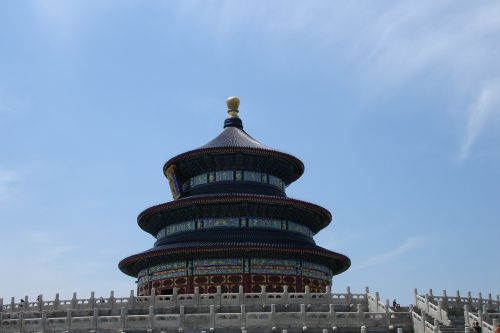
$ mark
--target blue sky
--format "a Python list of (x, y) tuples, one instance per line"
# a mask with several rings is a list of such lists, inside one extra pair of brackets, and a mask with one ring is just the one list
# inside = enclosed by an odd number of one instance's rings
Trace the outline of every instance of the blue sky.
[(119, 296), (135, 288), (133, 279), (117, 270), (118, 260), (152, 246), (154, 239), (136, 226), (136, 215), (149, 206), (172, 199), (161, 170), (164, 162), (176, 154), (200, 146), (220, 132), (225, 115), (225, 99), (233, 94), (241, 98), (240, 112), (246, 131), (265, 144), (293, 154), (306, 163), (305, 175), (287, 189), (289, 196), (321, 204), (333, 213), (333, 223), (315, 237), (318, 244), (350, 256), (352, 268), (334, 279), (334, 291), (343, 291), (347, 285), (359, 293), (366, 285), (386, 298), (397, 298), (403, 303), (411, 303), (412, 288), (500, 294), (498, 255), (500, 222), (500, 3), (492, 1), (360, 1), (356, 2), (226, 1), (5, 1), (0, 4), (0, 237), (2, 248), (0, 271), (0, 297), (44, 294), (49, 299), (57, 292), (68, 298), (74, 290), (85, 296), (92, 290), (102, 296), (114, 288)]

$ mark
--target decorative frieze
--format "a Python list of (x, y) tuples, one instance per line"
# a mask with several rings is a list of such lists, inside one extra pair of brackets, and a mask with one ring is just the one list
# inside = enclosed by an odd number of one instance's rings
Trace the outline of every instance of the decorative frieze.
[(311, 237), (314, 235), (311, 229), (304, 225), (296, 222), (277, 219), (258, 217), (218, 217), (214, 218), (206, 218), (187, 221), (176, 223), (163, 228), (157, 233), (156, 238), (159, 239), (175, 234), (183, 232), (192, 231), (198, 229), (225, 228), (257, 228), (277, 230), (284, 230), (299, 233)]
[(183, 191), (186, 192), (201, 185), (215, 182), (226, 181), (244, 181), (268, 184), (278, 188), (284, 190), (285, 186), (285, 182), (280, 178), (273, 175), (261, 172), (238, 170), (227, 170), (223, 171), (219, 171), (203, 173), (190, 178), (183, 185)]

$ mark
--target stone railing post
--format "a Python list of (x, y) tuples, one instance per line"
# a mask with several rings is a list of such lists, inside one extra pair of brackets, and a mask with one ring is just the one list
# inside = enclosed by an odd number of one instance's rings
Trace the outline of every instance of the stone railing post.
[(479, 298), (478, 296), (479, 300), (479, 303), (478, 308), (481, 309), (483, 308), (483, 299), (482, 294), (483, 293), (479, 292)]
[[(288, 307), (289, 305), (289, 298), (288, 285), (286, 285), (284, 286), (283, 297), (283, 303), (285, 307)], [(328, 289), (328, 286), (327, 287)]]
[(24, 316), (24, 312), (20, 312), (18, 315), (17, 322), (17, 331), (22, 333), (23, 331), (23, 324)]
[(304, 299), (307, 304), (310, 304), (311, 302), (310, 288), (307, 284), (305, 287), (305, 292)]
[(174, 287), (173, 290), (172, 298), (174, 303), (173, 302), (173, 306), (177, 306), (178, 304), (178, 288), (176, 287)]
[(306, 323), (306, 305), (304, 304), (300, 304), (301, 321), (302, 327), (305, 327)]
[(41, 325), (41, 332), (44, 333), (46, 332), (47, 313), (45, 310), (40, 311), (42, 312)]
[(38, 305), (37, 303), (38, 309), (39, 311), (43, 311), (43, 295), (41, 294), (37, 296), (37, 301)]
[(433, 290), (431, 289), (429, 289), (429, 293), (428, 293), (431, 300), (433, 300), (434, 296), (433, 294)]
[(460, 307), (462, 303), (461, 296), (460, 297), (460, 292), (461, 291), (457, 290), (456, 295), (456, 302), (458, 303), (457, 307), (458, 306)]
[(430, 309), (429, 300), (429, 296), (427, 293), (425, 296), (425, 312), (428, 313), (429, 313), (429, 307)]
[(443, 290), (443, 306), (446, 308), (448, 308), (448, 300), (447, 291), (445, 290)]
[(242, 285), (239, 285), (238, 290), (239, 304), (242, 305), (243, 305), (245, 300), (244, 299), (244, 289)]
[(417, 297), (418, 295), (417, 288), (414, 288), (414, 302), (415, 306), (417, 306), (418, 309), (418, 302)]
[(267, 298), (266, 287), (265, 285), (261, 285), (261, 301), (263, 308), (266, 308), (267, 306)]
[(390, 311), (389, 299), (386, 299), (385, 307), (385, 311), (387, 320), (387, 324), (389, 327), (391, 318)]
[(379, 303), (380, 299), (379, 292), (375, 292), (375, 299), (376, 311), (378, 312), (379, 307)]
[(496, 318), (493, 318), (492, 321), (492, 325), (494, 330), (495, 330), (498, 324), (498, 322)]
[(135, 304), (135, 299), (134, 290), (130, 290), (129, 298), (128, 301), (129, 307), (134, 308)]
[(240, 314), (241, 312), (240, 319), (240, 323), (241, 327), (246, 327), (246, 309), (244, 304), (241, 304), (240, 307)]
[(155, 316), (154, 308), (153, 306), (149, 306), (149, 313), (148, 311), (149, 319), (149, 329), (153, 329), (154, 327), (154, 314)]
[(110, 291), (109, 301), (109, 305), (111, 309), (114, 309), (115, 305), (114, 289)]
[(218, 308), (219, 309), (222, 304), (222, 293), (221, 286), (217, 286), (216, 289), (216, 304)]
[(472, 295), (470, 291), (468, 291), (468, 299), (467, 303), (469, 307), (472, 307)]
[(478, 320), (481, 328), (483, 328), (483, 314), (481, 310), (478, 310), (477, 315), (478, 313)]
[(10, 306), (11, 304), (11, 309), (10, 309), (12, 313), (15, 309), (15, 297), (11, 297), (11, 301)]
[(90, 309), (94, 309), (95, 305), (95, 292), (93, 291), (92, 290), (91, 295), (89, 301), (89, 303)]
[(440, 331), (439, 323), (438, 319), (434, 319), (434, 323), (435, 331), (436, 333)]
[(4, 305), (3, 302), (3, 298), (0, 298), (0, 313), (3, 312)]
[(199, 306), (200, 300), (200, 298), (199, 287), (195, 287), (194, 290), (194, 304), (195, 306)]
[(150, 293), (150, 306), (153, 306), (154, 307), (156, 303), (156, 293), (155, 288), (151, 288)]
[(127, 327), (127, 317), (128, 313), (127, 308), (123, 307), (120, 310), (120, 326), (121, 330), (125, 330)]
[(464, 305), (464, 314), (465, 326), (470, 326), (469, 315), (469, 309), (468, 305)]
[(179, 332), (180, 332), (184, 331), (185, 323), (185, 308), (184, 306), (180, 306), (179, 309)]
[(465, 329), (465, 333), (470, 333), (470, 327), (466, 326)]
[(210, 305), (210, 330), (215, 329), (216, 326), (215, 325), (216, 312), (215, 305)]
[(336, 320), (336, 312), (335, 314), (334, 304), (329, 304), (329, 312), (330, 326), (333, 327), (334, 327)]
[(29, 297), (27, 296), (25, 296), (24, 299), (24, 306), (25, 310), (28, 310)]
[(352, 302), (352, 296), (350, 286), (347, 286), (347, 290), (346, 291), (347, 295), (346, 299), (347, 303), (347, 305), (350, 305)]
[(270, 305), (271, 309), (271, 325), (272, 327), (276, 327), (276, 305), (274, 304), (272, 304)]
[(361, 304), (357, 304), (357, 312), (358, 320), (361, 320), (362, 318), (362, 306)]
[(56, 293), (54, 303), (54, 310), (58, 310), (60, 305), (60, 297), (59, 293)]
[(72, 310), (70, 309), (68, 310), (66, 310), (66, 327), (68, 332), (72, 331), (71, 330), (72, 322)]
[(497, 294), (496, 297), (496, 308), (495, 310), (499, 312), (500, 312), (500, 295)]
[(77, 297), (77, 293), (75, 292), (73, 292), (73, 294), (71, 302), (71, 309), (77, 309), (78, 301)]
[(442, 312), (443, 304), (442, 300), (439, 300), (438, 303), (438, 313), (439, 319), (442, 323), (443, 321), (443, 316)]
[(92, 329), (96, 331), (97, 331), (98, 325), (99, 310), (98, 308), (94, 308), (93, 310), (92, 325)]

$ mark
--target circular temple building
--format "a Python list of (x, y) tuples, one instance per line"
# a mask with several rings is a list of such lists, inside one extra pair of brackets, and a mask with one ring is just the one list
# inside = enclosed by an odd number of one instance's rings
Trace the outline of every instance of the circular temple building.
[(149, 295), (154, 288), (156, 294), (172, 294), (175, 287), (179, 293), (193, 293), (196, 286), (200, 293), (215, 293), (220, 285), (222, 292), (238, 292), (241, 285), (244, 292), (261, 292), (261, 286), (265, 286), (267, 292), (282, 292), (287, 285), (289, 292), (303, 292), (306, 285), (313, 292), (324, 292), (331, 283), (332, 276), (349, 269), (350, 258), (315, 245), (313, 236), (328, 225), (332, 218), (331, 213), (321, 206), (286, 197), (285, 188), (300, 177), (305, 169), (303, 163), (296, 157), (273, 149), (260, 143), (243, 130), (243, 124), (238, 115), (239, 100), (235, 96), (227, 99), (228, 115), (221, 133), (208, 143), (198, 148), (173, 157), (165, 163), (163, 170), (169, 182), (174, 201), (150, 207), (138, 215), (138, 225), (157, 239), (153, 248), (126, 258), (119, 263), (119, 267), (124, 273), (137, 278), (138, 295)]

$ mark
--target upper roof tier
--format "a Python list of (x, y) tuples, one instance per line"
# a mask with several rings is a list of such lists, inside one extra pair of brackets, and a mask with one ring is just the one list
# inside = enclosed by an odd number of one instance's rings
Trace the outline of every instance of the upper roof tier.
[(165, 176), (173, 183), (173, 174), (176, 178), (175, 183), (181, 193), (183, 183), (193, 177), (209, 172), (228, 170), (256, 171), (265, 173), (279, 178), (287, 185), (298, 179), (304, 171), (304, 165), (299, 159), (289, 154), (276, 150), (261, 143), (244, 131), (242, 122), (238, 115), (239, 98), (235, 97), (229, 97), (226, 102), (228, 109), (228, 116), (224, 123), (224, 127), (221, 133), (206, 144), (196, 149), (177, 155), (166, 162), (163, 169)]

